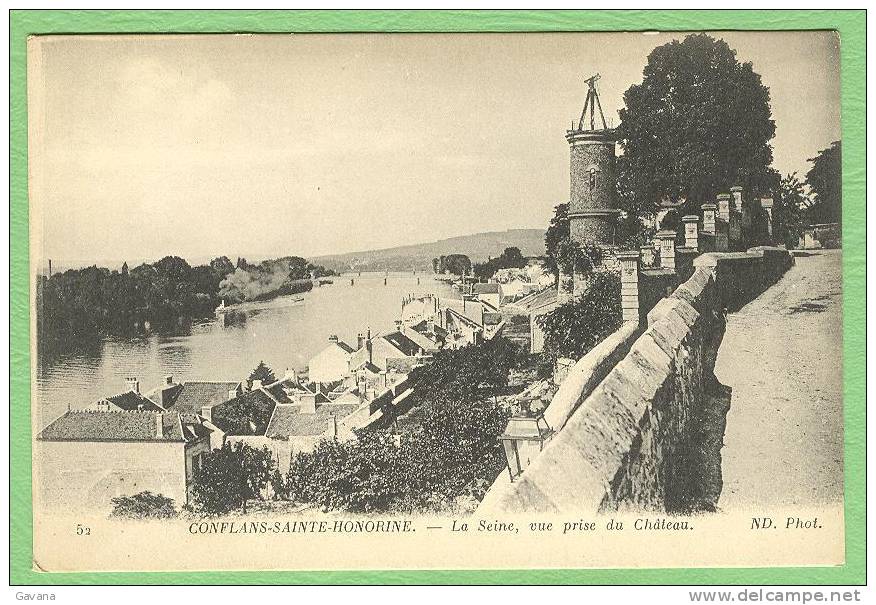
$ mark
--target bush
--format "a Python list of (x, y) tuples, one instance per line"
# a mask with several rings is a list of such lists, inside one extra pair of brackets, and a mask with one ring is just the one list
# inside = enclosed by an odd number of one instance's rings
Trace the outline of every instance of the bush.
[(578, 359), (619, 328), (622, 321), (622, 317), (619, 274), (612, 272), (604, 271), (591, 274), (589, 286), (583, 296), (576, 300), (562, 305), (550, 313), (538, 317), (536, 321), (545, 334), (544, 347), (544, 355), (550, 362), (559, 357)]
[(196, 470), (192, 490), (192, 509), (197, 512), (209, 515), (220, 515), (239, 509), (246, 514), (246, 502), (251, 499), (262, 499), (262, 493), (270, 482), (276, 467), (272, 456), (266, 447), (259, 450), (242, 443), (234, 444), (227, 443), (220, 449), (216, 449), (204, 456), (200, 468)]
[(177, 515), (173, 500), (160, 494), (154, 494), (149, 491), (144, 491), (131, 496), (123, 496), (110, 499), (113, 506), (111, 517), (130, 519), (144, 519), (171, 518)]

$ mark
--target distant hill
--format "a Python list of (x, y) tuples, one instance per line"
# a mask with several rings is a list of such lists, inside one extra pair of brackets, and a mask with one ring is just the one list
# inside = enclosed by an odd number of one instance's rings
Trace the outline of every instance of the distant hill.
[(456, 253), (468, 255), (473, 262), (483, 262), (489, 257), (495, 257), (501, 254), (505, 248), (513, 246), (519, 248), (524, 256), (539, 256), (544, 254), (544, 241), (545, 231), (540, 229), (513, 229), (513, 230), (490, 232), (454, 237), (426, 243), (383, 249), (322, 256), (311, 258), (312, 262), (339, 271), (349, 270), (372, 271), (402, 271), (414, 269), (431, 271), (433, 258)]

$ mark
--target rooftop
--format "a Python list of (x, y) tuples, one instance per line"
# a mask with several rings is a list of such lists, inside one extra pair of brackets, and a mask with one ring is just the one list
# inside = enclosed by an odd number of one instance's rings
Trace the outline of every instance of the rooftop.
[[(186, 381), (165, 394), (165, 407), (170, 407), (182, 413), (199, 413), (202, 407), (214, 405), (229, 400), (228, 392), (239, 388), (241, 382), (207, 381)], [(157, 389), (150, 393), (157, 393)]]
[(402, 352), (405, 356), (413, 356), (420, 352), (422, 347), (399, 331), (396, 331), (380, 336), (393, 345), (397, 349)]
[(265, 433), (266, 437), (278, 439), (285, 439), (296, 436), (319, 436), (331, 428), (333, 416), (339, 420), (343, 419), (357, 409), (358, 405), (354, 404), (332, 404), (320, 404), (314, 413), (300, 413), (300, 405), (288, 404), (282, 404), (276, 406)]
[[(178, 412), (139, 412), (71, 410), (55, 420), (38, 434), (37, 439), (47, 441), (148, 441), (185, 442), (208, 435), (209, 431), (198, 422), (194, 423), (184, 422)], [(159, 437), (158, 428), (159, 417), (161, 422), (162, 430)]]
[(496, 283), (474, 283), (472, 292), (475, 294), (498, 294), (500, 291), (500, 284)]
[(128, 391), (106, 398), (106, 399), (121, 410), (126, 412), (135, 411), (153, 411), (154, 413), (163, 409), (148, 398), (141, 394), (133, 391)]

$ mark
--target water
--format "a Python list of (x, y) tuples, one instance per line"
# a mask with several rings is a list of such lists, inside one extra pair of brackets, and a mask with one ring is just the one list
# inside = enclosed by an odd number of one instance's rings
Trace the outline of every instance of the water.
[[(458, 297), (447, 284), (435, 280), (429, 275), (390, 273), (384, 286), (384, 274), (354, 274), (334, 278), (334, 284), (316, 288), (304, 295), (304, 303), (246, 311), (237, 321), (224, 326), (219, 319), (195, 324), (188, 334), (177, 336), (153, 336), (136, 339), (107, 338), (95, 345), (39, 361), (35, 391), (38, 428), (42, 428), (68, 408), (84, 407), (100, 398), (125, 391), (125, 377), (139, 377), (142, 392), (158, 385), (165, 375), (172, 374), (175, 381), (194, 380), (244, 380), (261, 359), (279, 376), (288, 368), (303, 369), (311, 357), (325, 347), (331, 333), (355, 347), (357, 334), (370, 327), (375, 332), (392, 328), (401, 311), (401, 301), (404, 295), (434, 293), (441, 297)], [(268, 305), (284, 302), (279, 299)]]

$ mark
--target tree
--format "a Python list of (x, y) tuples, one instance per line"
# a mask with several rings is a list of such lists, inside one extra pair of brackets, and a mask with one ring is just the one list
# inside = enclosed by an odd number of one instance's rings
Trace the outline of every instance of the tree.
[(148, 519), (171, 518), (177, 515), (173, 500), (160, 494), (154, 494), (149, 491), (144, 491), (131, 496), (123, 496), (112, 498), (111, 501), (113, 508), (111, 515), (113, 517), (129, 519)]
[(804, 186), (800, 181), (796, 173), (792, 173), (782, 178), (777, 196), (774, 201), (773, 216), (773, 238), (776, 242), (785, 243), (788, 248), (796, 247), (804, 226), (804, 215), (811, 202), (805, 191)]
[(470, 259), (467, 255), (461, 254), (452, 254), (442, 257), (443, 261), (440, 265), (439, 272), (449, 271), (451, 274), (458, 275), (467, 275), (471, 270), (472, 264)]
[(227, 256), (215, 257), (210, 262), (210, 268), (221, 278), (223, 278), (234, 271), (235, 266)]
[(485, 263), (474, 265), (473, 272), (478, 279), (487, 280), (493, 276), (498, 269), (511, 268), (520, 268), (525, 267), (527, 263), (526, 259), (522, 254), (519, 248), (515, 247), (507, 247), (499, 257), (489, 260)]
[(842, 184), (841, 141), (835, 141), (827, 148), (820, 151), (815, 158), (811, 158), (807, 161), (814, 163), (812, 167), (806, 174), (806, 182), (812, 193), (812, 205), (807, 209), (806, 217), (811, 224), (826, 223), (840, 223), (842, 211)]
[(203, 456), (200, 468), (196, 469), (192, 489), (193, 509), (197, 512), (209, 515), (221, 515), (240, 508), (245, 515), (247, 501), (253, 499), (262, 499), (262, 492), (268, 484), (275, 468), (274, 460), (266, 447), (259, 450), (242, 443), (234, 444), (226, 443), (222, 448), (218, 448)]
[(771, 117), (769, 91), (750, 63), (739, 63), (734, 51), (723, 41), (704, 34), (694, 34), (656, 48), (650, 53), (641, 84), (631, 86), (624, 95), (624, 108), (620, 110), (621, 125), (616, 130), (624, 153), (618, 160), (619, 190), (623, 209), (637, 215), (652, 212), (656, 203), (665, 197), (674, 200), (685, 199), (694, 208), (737, 184), (751, 191), (771, 191), (778, 187), (778, 174), (768, 168), (773, 160), (770, 142), (775, 133), (775, 124)]
[(619, 328), (622, 321), (620, 286), (619, 276), (612, 272), (602, 271), (593, 273), (590, 277), (590, 282), (583, 296), (571, 302), (561, 305), (551, 312), (537, 318), (538, 325), (545, 332), (544, 349), (544, 356), (552, 362), (559, 357), (578, 359)]
[(559, 279), (559, 269), (557, 259), (557, 248), (560, 243), (570, 238), (570, 230), (568, 212), (569, 203), (561, 203), (554, 207), (554, 215), (551, 219), (545, 234), (545, 247), (546, 255), (545, 268), (553, 274), (555, 279)]
[(268, 385), (278, 381), (271, 368), (268, 367), (262, 359), (255, 369), (251, 373), (248, 378), (248, 387), (251, 388), (254, 380), (260, 380), (263, 385)]

